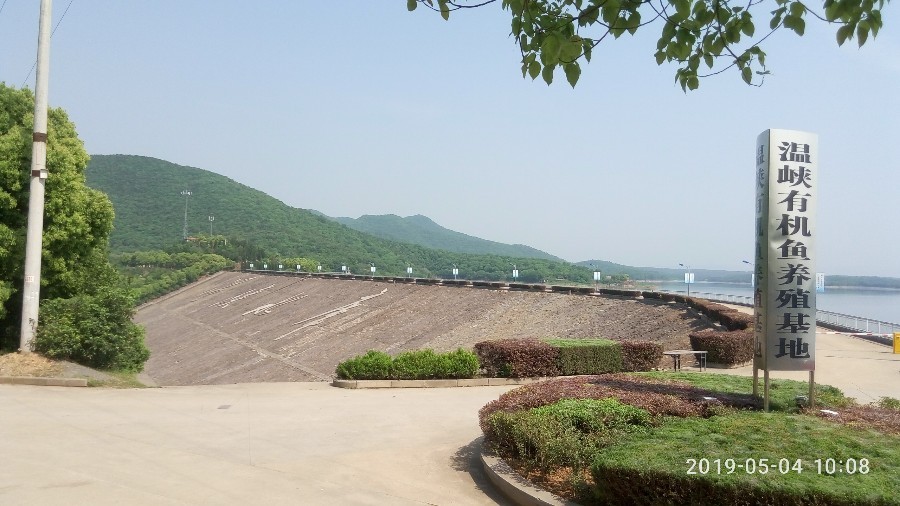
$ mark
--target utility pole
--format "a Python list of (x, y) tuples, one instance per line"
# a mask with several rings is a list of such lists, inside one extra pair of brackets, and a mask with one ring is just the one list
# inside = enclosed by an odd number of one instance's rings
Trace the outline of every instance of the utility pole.
[(46, 166), (47, 143), (50, 30), (51, 26), (51, 0), (41, 0), (36, 71), (35, 100), (29, 206), (27, 221), (21, 330), (19, 352), (30, 353), (38, 324), (44, 203), (45, 183), (48, 173)]

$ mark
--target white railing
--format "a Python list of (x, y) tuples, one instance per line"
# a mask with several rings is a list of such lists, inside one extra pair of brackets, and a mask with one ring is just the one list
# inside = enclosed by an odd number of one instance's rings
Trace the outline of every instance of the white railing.
[[(837, 327), (843, 330), (849, 330), (861, 333), (881, 334), (889, 336), (896, 332), (900, 332), (900, 324), (881, 321), (873, 319), (823, 310), (817, 310), (816, 319), (818, 323)], [(692, 292), (691, 296), (714, 301), (753, 306), (753, 297), (727, 294), (719, 294), (704, 292)], [(673, 291), (663, 290), (668, 293), (686, 294), (686, 291)]]
[(847, 329), (851, 329), (863, 333), (890, 335), (896, 332), (900, 332), (900, 324), (882, 321), (861, 317), (822, 310), (817, 310), (816, 318), (817, 322)]

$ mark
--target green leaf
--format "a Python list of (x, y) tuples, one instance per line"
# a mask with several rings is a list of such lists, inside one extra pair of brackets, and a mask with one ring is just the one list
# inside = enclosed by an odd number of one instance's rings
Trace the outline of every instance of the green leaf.
[(770, 22), (770, 29), (773, 30), (777, 28), (782, 22), (783, 17), (785, 10), (784, 6), (783, 7), (772, 12), (773, 16)]
[(658, 50), (655, 54), (656, 61), (658, 65), (661, 65), (666, 59), (666, 54), (663, 50)]
[(706, 64), (708, 68), (712, 68), (714, 64), (714, 59), (712, 55), (708, 53), (704, 54), (704, 61)]
[(568, 40), (563, 42), (560, 51), (560, 60), (564, 62), (572, 62), (578, 59), (582, 53), (582, 45), (580, 37), (574, 36)]
[(412, 12), (413, 11), (417, 8), (418, 2), (417, 0), (407, 0), (407, 7), (408, 11)]
[(841, 46), (853, 33), (853, 26), (848, 24), (840, 27), (836, 33), (837, 43)]
[(687, 78), (687, 86), (689, 90), (696, 90), (699, 86), (699, 80), (697, 76), (696, 75), (692, 75)]
[(572, 63), (568, 63), (564, 66), (564, 70), (568, 83), (574, 88), (580, 76), (581, 72), (580, 65), (576, 62)]
[(550, 32), (541, 45), (541, 60), (544, 65), (554, 65), (560, 61), (561, 41), (558, 35)]
[(552, 84), (554, 67), (552, 66), (545, 66), (542, 71), (542, 77), (545, 82), (548, 85)]
[(528, 67), (528, 71), (530, 76), (533, 80), (537, 78), (541, 71), (541, 64), (536, 61), (532, 61)]
[(449, 16), (450, 12), (449, 7), (447, 0), (438, 0), (441, 17), (445, 20), (449, 20)]
[(747, 85), (751, 84), (752, 78), (752, 71), (749, 66), (747, 66), (742, 68), (741, 72), (742, 76), (742, 78)]
[(632, 35), (634, 35), (640, 26), (641, 22), (641, 15), (639, 11), (635, 11), (628, 19), (628, 26), (627, 31)]
[(865, 25), (864, 27), (865, 19), (858, 24), (856, 33), (858, 41), (858, 46), (861, 47), (864, 45), (867, 40), (868, 36), (868, 31)]
[(664, 25), (660, 38), (660, 41), (664, 41), (667, 43), (675, 36), (676, 32), (676, 28), (677, 28), (675, 24), (667, 21)]

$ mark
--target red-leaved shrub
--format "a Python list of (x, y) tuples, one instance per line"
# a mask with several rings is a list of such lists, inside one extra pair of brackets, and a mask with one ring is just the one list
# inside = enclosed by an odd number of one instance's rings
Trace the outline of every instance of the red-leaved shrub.
[(747, 330), (724, 332), (709, 330), (705, 330), (689, 334), (692, 350), (707, 351), (707, 362), (728, 365), (734, 365), (744, 363), (753, 359), (754, 334)]
[(516, 378), (556, 376), (560, 373), (557, 367), (558, 349), (545, 342), (535, 339), (500, 339), (502, 340), (483, 341), (476, 344), (474, 348), (487, 377), (512, 377)]
[(650, 371), (657, 366), (662, 355), (663, 349), (661, 344), (653, 342), (643, 341), (620, 341), (622, 357), (622, 371)]

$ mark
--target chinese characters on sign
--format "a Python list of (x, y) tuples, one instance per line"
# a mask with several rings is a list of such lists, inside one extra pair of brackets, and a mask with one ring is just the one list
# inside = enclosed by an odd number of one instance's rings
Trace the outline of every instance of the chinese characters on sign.
[(757, 281), (754, 292), (756, 367), (767, 370), (814, 370), (816, 321), (815, 220), (817, 177), (817, 136), (810, 133), (786, 130), (767, 130), (758, 137), (756, 153), (756, 233), (755, 276)]

